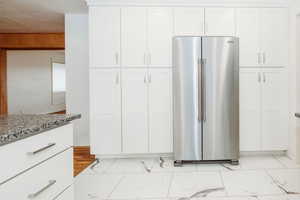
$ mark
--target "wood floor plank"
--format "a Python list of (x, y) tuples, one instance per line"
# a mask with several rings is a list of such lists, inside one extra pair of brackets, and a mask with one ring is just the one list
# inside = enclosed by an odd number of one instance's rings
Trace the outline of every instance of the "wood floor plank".
[(90, 147), (88, 146), (76, 146), (78, 147), (74, 147), (74, 176), (76, 176), (85, 169), (92, 163), (95, 161), (95, 155), (91, 155), (90, 152)]

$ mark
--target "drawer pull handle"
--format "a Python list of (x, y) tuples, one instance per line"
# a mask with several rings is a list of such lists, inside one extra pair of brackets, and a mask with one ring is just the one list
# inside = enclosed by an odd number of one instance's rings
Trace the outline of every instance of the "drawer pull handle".
[(28, 197), (29, 199), (33, 199), (35, 198), (48, 189), (56, 183), (56, 180), (49, 180), (49, 183), (44, 187), (35, 193), (29, 194)]
[(30, 152), (27, 154), (33, 155), (37, 154), (52, 147), (56, 145), (56, 143), (49, 143), (48, 145), (37, 150), (32, 152)]

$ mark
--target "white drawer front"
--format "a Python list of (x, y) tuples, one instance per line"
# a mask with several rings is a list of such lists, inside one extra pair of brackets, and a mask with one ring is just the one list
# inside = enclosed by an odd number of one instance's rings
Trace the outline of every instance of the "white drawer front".
[(66, 188), (73, 183), (73, 151), (71, 147), (70, 149), (62, 153), (31, 169), (25, 173), (15, 178), (0, 186), (0, 195), (1, 199), (28, 200), (51, 200), (54, 198)]
[(73, 185), (69, 187), (69, 188), (56, 198), (54, 199), (57, 200), (74, 200), (74, 189)]
[(8, 179), (33, 166), (64, 150), (72, 146), (73, 146), (73, 128), (72, 123), (64, 126), (54, 129), (48, 131), (10, 144), (5, 145), (0, 147), (0, 157), (6, 162), (2, 162), (0, 166), (0, 184)]

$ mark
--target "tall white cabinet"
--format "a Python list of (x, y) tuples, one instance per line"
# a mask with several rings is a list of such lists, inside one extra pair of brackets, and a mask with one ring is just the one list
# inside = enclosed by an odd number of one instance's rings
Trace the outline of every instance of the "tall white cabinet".
[(287, 83), (288, 51), (288, 12), (286, 8), (232, 8), (224, 6), (216, 7), (192, 7), (184, 6), (180, 7), (156, 6), (113, 7), (91, 5), (89, 9), (90, 77), (90, 125), (92, 153), (105, 156), (147, 154), (173, 153), (172, 106), (172, 37), (180, 35), (185, 36), (203, 35), (210, 36), (237, 36), (240, 40), (240, 143), (241, 151), (270, 151), (287, 150), (288, 126), (288, 88)]
[(240, 135), (241, 151), (271, 151), (286, 150), (288, 145), (288, 91), (286, 90), (287, 86), (286, 73), (283, 69), (247, 69), (245, 68), (240, 70)]
[(237, 35), (240, 39), (240, 63), (241, 67), (280, 67), (287, 66), (288, 62), (288, 14), (287, 9), (283, 8), (238, 8), (237, 11), (237, 21), (236, 25), (237, 29)]
[(94, 69), (90, 71), (90, 95), (91, 93), (90, 102), (90, 130), (92, 134), (90, 134), (90, 141), (93, 153), (101, 152), (104, 154), (117, 154), (121, 153), (121, 87), (121, 82), (120, 69)]
[(89, 40), (90, 52), (89, 50), (90, 58), (90, 67), (120, 67), (120, 12), (121, 8), (111, 7), (89, 7)]
[(122, 67), (146, 67), (147, 65), (148, 54), (147, 39), (147, 8), (130, 7), (128, 8), (123, 8), (121, 18), (122, 23), (121, 24), (121, 30), (122, 62)]
[(123, 128), (122, 126), (123, 146), (123, 153), (148, 153), (148, 116), (147, 107), (148, 103), (147, 80), (147, 69), (143, 69), (127, 69), (123, 70), (122, 77), (122, 120)]

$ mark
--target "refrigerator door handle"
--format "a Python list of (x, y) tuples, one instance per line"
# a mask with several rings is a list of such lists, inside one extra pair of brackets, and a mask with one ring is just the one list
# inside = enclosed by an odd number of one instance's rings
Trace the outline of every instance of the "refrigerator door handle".
[(202, 85), (201, 89), (202, 95), (201, 94), (202, 98), (201, 100), (202, 104), (202, 121), (205, 122), (206, 120), (206, 76), (205, 78), (206, 70), (206, 59), (203, 59), (202, 57), (201, 61), (201, 65), (202, 69), (201, 68), (202, 73), (201, 80), (201, 87)]
[(201, 122), (203, 117), (202, 110), (202, 59), (199, 57), (197, 61), (198, 63), (198, 121)]

